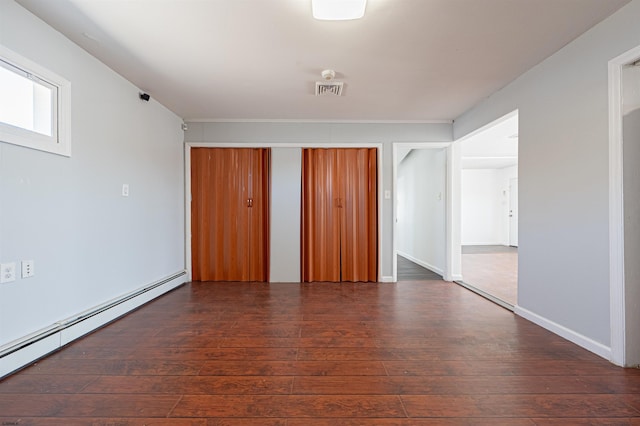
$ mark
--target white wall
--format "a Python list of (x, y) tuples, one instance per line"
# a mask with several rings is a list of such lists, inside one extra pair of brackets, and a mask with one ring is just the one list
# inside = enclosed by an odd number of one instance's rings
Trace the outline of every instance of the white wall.
[(627, 337), (626, 358), (628, 362), (637, 364), (640, 359), (640, 306), (640, 267), (638, 261), (638, 255), (640, 251), (640, 109), (640, 65), (631, 68), (623, 69), (622, 77), (623, 93), (623, 109), (625, 113), (623, 117), (623, 138), (624, 220), (625, 280), (625, 309), (627, 329)]
[(300, 282), (300, 236), (301, 202), (300, 198), (301, 190), (301, 148), (272, 148), (271, 153), (272, 166), (271, 177), (271, 189), (270, 268), (270, 282)]
[(608, 200), (608, 61), (640, 44), (640, 0), (634, 0), (626, 6), (480, 104), (456, 119), (453, 133), (457, 139), (514, 110), (519, 109), (519, 312), (563, 334), (605, 357), (610, 345)]
[(509, 209), (510, 179), (517, 178), (517, 166), (498, 169), (463, 169), (461, 173), (462, 177), (462, 197), (461, 201), (462, 217), (461, 229), (462, 237), (462, 245), (509, 245)]
[[(72, 156), (68, 158), (0, 142), (0, 262), (34, 259), (36, 276), (0, 286), (0, 346), (64, 319), (184, 269), (184, 185), (181, 119), (154, 101), (144, 103), (138, 99), (138, 89), (27, 11), (12, 1), (0, 1), (0, 43), (71, 81), (71, 118)], [(130, 197), (121, 197), (122, 183), (130, 184)]]
[[(279, 122), (232, 122), (228, 123), (210, 122), (190, 122), (185, 136), (185, 142), (202, 143), (248, 143), (266, 146), (274, 146), (280, 144), (287, 144), (291, 146), (304, 144), (318, 146), (330, 144), (348, 144), (355, 143), (364, 144), (379, 143), (383, 144), (381, 174), (383, 190), (392, 190), (392, 142), (450, 142), (452, 135), (452, 124), (362, 124)], [(382, 215), (380, 219), (382, 226), (382, 279), (390, 280), (392, 276), (392, 199), (382, 199)], [(288, 241), (294, 241), (299, 236), (291, 234)], [(300, 198), (299, 192), (290, 196)]]
[(442, 275), (445, 267), (446, 241), (445, 242), (446, 221), (446, 149), (414, 149), (400, 163), (397, 170), (398, 184), (398, 221), (396, 229), (399, 235), (397, 241), (399, 254), (437, 273)]
[(461, 218), (461, 225), (462, 245), (501, 245), (501, 203), (500, 178), (498, 169), (463, 169), (461, 174), (462, 186), (461, 207), (462, 211)]

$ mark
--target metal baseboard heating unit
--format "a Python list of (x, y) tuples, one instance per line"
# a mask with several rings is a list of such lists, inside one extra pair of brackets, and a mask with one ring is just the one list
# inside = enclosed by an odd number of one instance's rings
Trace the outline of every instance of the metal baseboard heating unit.
[[(73, 317), (60, 321), (50, 326), (16, 341), (10, 342), (4, 347), (0, 348), (0, 359), (17, 352), (73, 326), (114, 308), (115, 307), (155, 289), (176, 279), (186, 275), (186, 269), (140, 289), (117, 298), (95, 307), (90, 310), (81, 313)], [(123, 315), (121, 315), (108, 322), (113, 321)]]

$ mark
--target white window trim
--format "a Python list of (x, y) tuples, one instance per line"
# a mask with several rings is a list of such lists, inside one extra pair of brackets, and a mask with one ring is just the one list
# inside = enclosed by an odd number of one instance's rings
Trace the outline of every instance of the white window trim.
[(70, 89), (71, 85), (69, 81), (38, 64), (1, 45), (0, 46), (0, 59), (15, 67), (23, 70), (52, 85), (57, 87), (57, 116), (53, 119), (57, 121), (54, 125), (55, 132), (53, 138), (0, 122), (0, 143), (4, 142), (69, 157), (71, 156), (70, 111), (70, 104), (71, 100)]

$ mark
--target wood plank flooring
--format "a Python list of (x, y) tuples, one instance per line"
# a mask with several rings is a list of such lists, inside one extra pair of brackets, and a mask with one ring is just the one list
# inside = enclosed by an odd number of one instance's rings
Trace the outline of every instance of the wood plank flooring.
[(429, 280), (442, 280), (442, 276), (405, 258), (399, 255), (397, 257), (397, 269), (398, 281), (406, 281)]
[(462, 272), (464, 283), (487, 293), (514, 307), (517, 303), (518, 259), (518, 249), (514, 247), (491, 245), (493, 246), (462, 246)]
[(190, 283), (0, 382), (0, 425), (220, 425), (297, 426), (372, 425), (640, 425), (640, 369), (621, 369), (455, 284), (435, 281), (380, 284), (350, 283), (273, 284), (241, 283)]

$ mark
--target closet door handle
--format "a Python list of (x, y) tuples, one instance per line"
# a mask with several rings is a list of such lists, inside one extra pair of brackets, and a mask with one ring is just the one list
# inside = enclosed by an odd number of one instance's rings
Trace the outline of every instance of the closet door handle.
[(254, 199), (251, 198), (247, 199), (247, 207), (253, 207), (253, 200)]

